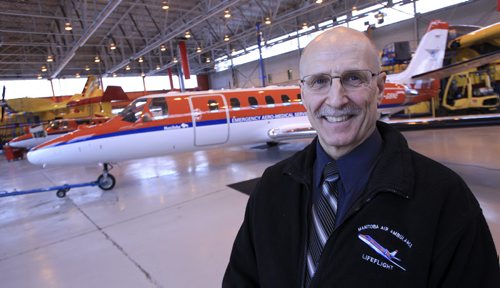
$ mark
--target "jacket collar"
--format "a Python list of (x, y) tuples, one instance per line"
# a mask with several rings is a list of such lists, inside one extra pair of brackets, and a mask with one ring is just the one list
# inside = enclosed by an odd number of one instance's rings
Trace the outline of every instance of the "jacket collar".
[[(411, 152), (406, 141), (400, 132), (389, 125), (378, 120), (377, 127), (384, 141), (382, 150), (371, 176), (368, 181), (366, 191), (370, 194), (385, 191), (391, 192), (406, 198), (412, 198), (414, 194), (413, 190), (414, 182), (414, 173)], [(291, 175), (297, 181), (312, 188), (312, 176), (313, 164), (316, 156), (316, 147), (317, 137), (305, 148), (296, 154), (288, 164), (284, 168), (283, 173)]]

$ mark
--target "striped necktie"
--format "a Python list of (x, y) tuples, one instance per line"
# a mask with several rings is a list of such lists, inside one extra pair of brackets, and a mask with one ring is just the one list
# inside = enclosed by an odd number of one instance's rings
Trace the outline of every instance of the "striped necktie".
[(337, 204), (338, 192), (337, 185), (339, 177), (339, 172), (335, 160), (327, 164), (323, 171), (323, 180), (320, 193), (317, 198), (313, 203), (311, 211), (311, 219), (309, 236), (307, 253), (306, 270), (306, 278), (305, 287), (309, 287), (310, 282), (315, 273), (324, 247), (334, 229), (337, 209)]

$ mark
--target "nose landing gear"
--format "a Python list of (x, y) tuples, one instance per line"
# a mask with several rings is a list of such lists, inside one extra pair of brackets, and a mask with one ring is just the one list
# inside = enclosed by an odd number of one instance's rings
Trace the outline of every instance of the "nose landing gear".
[(108, 163), (104, 163), (103, 166), (103, 172), (97, 179), (97, 184), (99, 188), (106, 191), (109, 190), (113, 189), (116, 183), (115, 177), (111, 174), (109, 172), (113, 167), (112, 165)]

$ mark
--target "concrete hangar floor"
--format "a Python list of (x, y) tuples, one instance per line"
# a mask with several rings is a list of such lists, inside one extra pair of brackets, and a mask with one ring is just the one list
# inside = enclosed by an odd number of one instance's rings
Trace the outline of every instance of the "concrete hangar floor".
[[(265, 168), (303, 148), (310, 140), (292, 141), (269, 149), (244, 146), (130, 161), (116, 164), (112, 171), (118, 182), (113, 190), (104, 192), (96, 187), (77, 188), (70, 190), (65, 198), (57, 198), (54, 192), (0, 198), (0, 283), (4, 287), (219, 287), (228, 259), (232, 243), (243, 216), (248, 196), (227, 185), (259, 177)], [(500, 126), (481, 126), (483, 127), (412, 131), (403, 132), (414, 149), (452, 168), (464, 178), (480, 202), (498, 248), (500, 243)], [(25, 161), (6, 162), (2, 157), (0, 164), (0, 190), (27, 189), (37, 187), (46, 187), (60, 184), (92, 181), (100, 172), (100, 167), (38, 168)]]

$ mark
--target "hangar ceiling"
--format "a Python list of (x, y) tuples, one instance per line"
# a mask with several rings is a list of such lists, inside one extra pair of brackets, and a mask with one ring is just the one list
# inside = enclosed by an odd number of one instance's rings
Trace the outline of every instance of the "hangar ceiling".
[[(178, 46), (181, 40), (185, 43), (192, 75), (213, 71), (214, 59), (224, 56), (230, 57), (233, 50), (239, 51), (257, 44), (257, 23), (261, 23), (260, 30), (264, 39), (270, 39), (298, 31), (305, 22), (310, 26), (345, 15), (352, 17), (351, 11), (353, 6), (362, 9), (378, 3), (392, 4), (411, 0), (389, 1), (353, 0), (316, 1), (282, 0), (235, 0), (231, 1), (209, 0), (200, 1), (186, 0), (108, 0), (1, 0), (0, 5), (0, 79), (11, 79), (44, 77), (49, 79), (91, 74), (107, 76), (114, 75), (152, 75), (164, 73), (170, 67), (176, 75), (178, 64), (173, 60), (180, 59)], [(267, 16), (271, 24), (265, 24)]]

